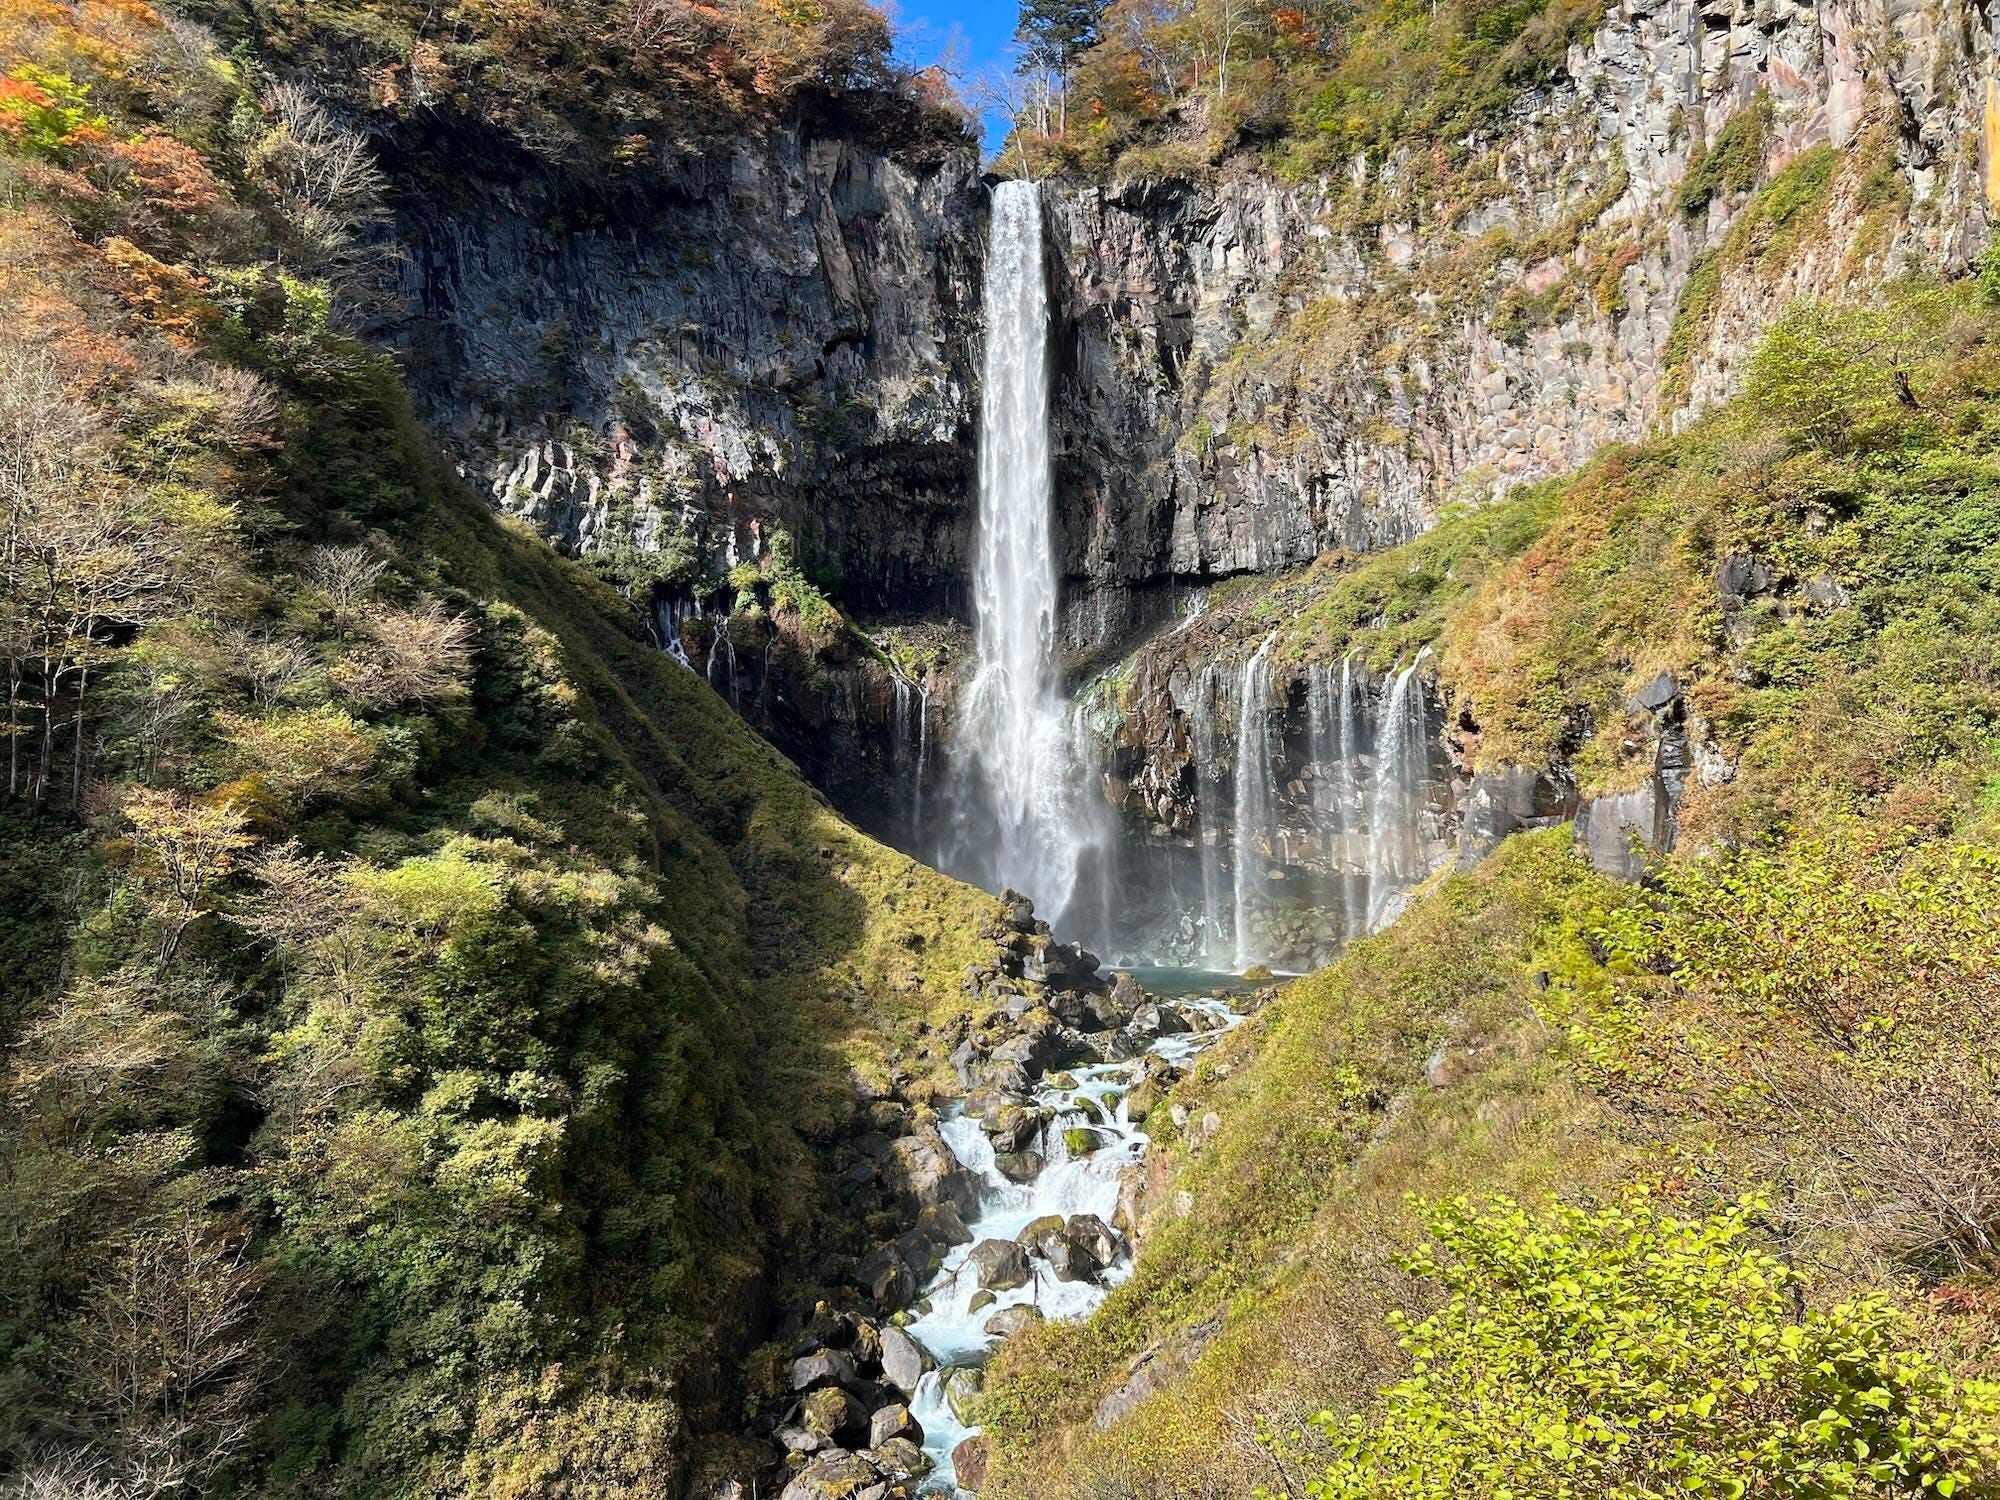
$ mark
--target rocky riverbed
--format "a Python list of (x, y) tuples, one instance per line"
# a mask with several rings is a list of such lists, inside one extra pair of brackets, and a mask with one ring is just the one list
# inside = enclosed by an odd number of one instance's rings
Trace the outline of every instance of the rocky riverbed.
[(836, 1294), (794, 1314), (782, 1397), (753, 1424), (753, 1436), (771, 1444), (773, 1490), (787, 1500), (874, 1500), (978, 1490), (987, 1458), (976, 1420), (983, 1365), (997, 1344), (1046, 1319), (1086, 1316), (1130, 1270), (1149, 1126), (1190, 1061), (1270, 992), (1155, 996), (1126, 973), (1107, 976), (1093, 954), (1054, 940), (1027, 900), (1007, 893), (1013, 917), (998, 962), (969, 971), (964, 982), (981, 1018), (964, 1022), (951, 1053), (953, 1090), (925, 1103), (884, 1102), (870, 1131), (848, 1142), (837, 1188), (852, 1219), (883, 1231), (873, 1247), (855, 1258)]

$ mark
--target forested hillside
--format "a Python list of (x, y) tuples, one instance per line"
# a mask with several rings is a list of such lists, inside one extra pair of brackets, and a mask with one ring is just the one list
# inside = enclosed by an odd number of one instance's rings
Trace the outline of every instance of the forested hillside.
[[(2000, 278), (1978, 284), (1895, 286), (1868, 309), (1798, 307), (1764, 340), (1743, 395), (1682, 436), (1607, 454), (1576, 476), (1454, 514), (1413, 544), (1230, 588), (1215, 628), (1302, 658), (1392, 664), (1430, 648), (1459, 749), (1476, 776), (1541, 766), (1595, 807), (1670, 777), (1678, 852), (1660, 859), (1647, 818), (1618, 830), (1648, 873), (1638, 888), (1593, 872), (1580, 831), (1520, 833), (1469, 873), (1440, 872), (1390, 928), (1300, 981), (1169, 1097), (1186, 1130), (1148, 1169), (1139, 1271), (1088, 1325), (1051, 1325), (1005, 1349), (989, 1397), (1002, 1493), (1030, 1496), (1278, 1493), (1349, 1496), (1491, 1493), (1987, 1494), (2000, 1482), (1995, 1227), (2000, 861), (1995, 845), (1999, 710)], [(1130, 676), (1170, 671), (1158, 654), (1212, 650), (1205, 637), (1157, 641)]]
[[(389, 361), (347, 332), (346, 313), (388, 280), (376, 235), (390, 188), (365, 141), (278, 69), (286, 57), (138, 4), (18, 5), (5, 16), (0, 374), (8, 724), (0, 983), (0, 1452), (9, 1492), (47, 1497), (237, 1493), (674, 1495), (740, 1409), (739, 1359), (787, 1278), (848, 1231), (825, 1219), (812, 1155), (982, 954), (983, 899), (854, 833), (697, 679), (645, 642), (631, 602), (493, 515), (425, 445)], [(718, 110), (822, 74), (820, 42), (772, 22), (769, 41), (804, 73), (702, 85)], [(339, 52), (342, 17), (291, 11), (287, 43)]]

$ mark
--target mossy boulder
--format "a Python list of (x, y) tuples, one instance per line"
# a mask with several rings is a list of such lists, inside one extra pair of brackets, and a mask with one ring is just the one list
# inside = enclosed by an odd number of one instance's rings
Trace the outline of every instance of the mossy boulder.
[(1045, 1164), (1042, 1154), (1032, 1149), (997, 1153), (995, 1160), (995, 1168), (1010, 1181), (1023, 1184), (1030, 1182), (1040, 1174)]
[(1065, 1129), (1062, 1137), (1066, 1151), (1072, 1160), (1087, 1156), (1108, 1144), (1108, 1139), (1103, 1132), (1093, 1128), (1079, 1126)]

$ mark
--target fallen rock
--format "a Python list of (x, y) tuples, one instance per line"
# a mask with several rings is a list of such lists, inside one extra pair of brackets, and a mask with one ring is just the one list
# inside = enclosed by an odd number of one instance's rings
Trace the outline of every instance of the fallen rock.
[(1060, 1215), (1050, 1214), (1038, 1217), (1025, 1226), (1015, 1237), (1017, 1243), (1034, 1249), (1043, 1234), (1052, 1231), (1061, 1232), (1064, 1222)]
[(1058, 1280), (1066, 1282), (1088, 1281), (1094, 1278), (1099, 1266), (1091, 1256), (1071, 1241), (1066, 1232), (1059, 1231), (1045, 1237), (1041, 1250)]
[(907, 1437), (896, 1436), (873, 1448), (868, 1456), (885, 1472), (902, 1475), (915, 1475), (927, 1472), (934, 1466), (917, 1442)]
[(1158, 1080), (1148, 1077), (1132, 1089), (1125, 1099), (1127, 1119), (1134, 1125), (1143, 1125), (1161, 1100), (1163, 1092)]
[(912, 1219), (926, 1207), (948, 1203), (962, 1215), (976, 1212), (979, 1199), (978, 1180), (961, 1166), (934, 1127), (891, 1141), (883, 1163), (883, 1176), (888, 1187), (903, 1200)]
[(1109, 1138), (1102, 1132), (1091, 1127), (1071, 1127), (1064, 1130), (1062, 1134), (1065, 1149), (1072, 1161), (1086, 1156), (1109, 1144)]
[(1045, 1163), (1042, 1154), (1032, 1149), (996, 1153), (994, 1168), (1010, 1181), (1023, 1184), (1033, 1181), (1042, 1171)]
[(913, 1273), (919, 1285), (929, 1280), (938, 1268), (947, 1247), (939, 1242), (919, 1226), (904, 1231), (895, 1241), (898, 1252)]
[(1031, 1273), (1026, 1252), (1020, 1244), (1012, 1240), (987, 1239), (976, 1245), (969, 1254), (968, 1263), (975, 1271), (980, 1287), (994, 1291), (1010, 1290), (1026, 1284)]
[(1117, 1258), (1120, 1247), (1116, 1234), (1097, 1215), (1080, 1213), (1070, 1216), (1065, 1227), (1068, 1239), (1087, 1255), (1100, 1268), (1108, 1268)]
[(959, 1210), (949, 1202), (928, 1206), (918, 1216), (916, 1228), (937, 1244), (949, 1247), (972, 1242), (972, 1237)]
[(1026, 1148), (1038, 1135), (1043, 1122), (1039, 1110), (1010, 1104), (1002, 1107), (981, 1120), (982, 1127), (991, 1137), (997, 1153), (1012, 1153)]
[(944, 1394), (948, 1408), (959, 1422), (968, 1425), (972, 1423), (973, 1404), (983, 1392), (983, 1373), (978, 1367), (960, 1366), (949, 1369), (943, 1377)]
[(884, 1314), (892, 1313), (908, 1306), (917, 1294), (919, 1283), (898, 1247), (892, 1243), (879, 1247), (862, 1260), (856, 1272), (856, 1281)]
[(895, 1403), (876, 1410), (868, 1419), (869, 1448), (879, 1448), (892, 1438), (906, 1438), (920, 1444), (923, 1436), (923, 1429), (911, 1415), (906, 1405)]
[(782, 1493), (781, 1500), (855, 1500), (862, 1491), (880, 1479), (879, 1470), (866, 1459), (848, 1452), (834, 1451), (816, 1457), (788, 1483)]
[(1029, 1304), (1020, 1304), (1002, 1309), (987, 1320), (983, 1326), (983, 1331), (991, 1336), (1004, 1339), (1009, 1338), (1046, 1320), (1040, 1310)]
[(803, 1425), (809, 1430), (831, 1438), (843, 1435), (857, 1436), (867, 1430), (868, 1416), (854, 1397), (840, 1387), (828, 1386), (812, 1391), (805, 1399), (802, 1410)]
[(798, 1425), (789, 1425), (778, 1428), (774, 1435), (777, 1441), (789, 1452), (809, 1455), (834, 1446), (833, 1440), (826, 1435)]
[(1002, 892), (1000, 899), (1008, 909), (1012, 927), (1017, 933), (1034, 933), (1037, 927), (1032, 900), (1010, 888)]
[(957, 1487), (969, 1491), (977, 1491), (984, 1486), (990, 1459), (990, 1445), (984, 1434), (972, 1434), (955, 1446), (951, 1455)]
[(880, 1330), (882, 1372), (886, 1381), (908, 1396), (914, 1396), (922, 1377), (931, 1367), (931, 1360), (920, 1344), (902, 1329), (886, 1327)]
[(864, 1318), (853, 1318), (851, 1322), (853, 1333), (851, 1349), (858, 1363), (863, 1364), (878, 1362), (881, 1357), (881, 1344), (880, 1331), (876, 1324)]
[(796, 1392), (813, 1390), (825, 1386), (846, 1384), (859, 1377), (854, 1358), (843, 1350), (823, 1350), (794, 1360), (790, 1367), (791, 1389)]

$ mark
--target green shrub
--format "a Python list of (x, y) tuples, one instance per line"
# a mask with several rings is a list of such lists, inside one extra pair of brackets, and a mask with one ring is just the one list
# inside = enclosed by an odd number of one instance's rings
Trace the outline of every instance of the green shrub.
[(1868, 1297), (1800, 1315), (1793, 1302), (1794, 1272), (1747, 1241), (1759, 1206), (1751, 1200), (1703, 1219), (1677, 1221), (1638, 1197), (1596, 1212), (1562, 1205), (1538, 1214), (1502, 1198), (1484, 1206), (1458, 1199), (1430, 1212), (1432, 1243), (1410, 1260), (1410, 1270), (1446, 1291), (1446, 1304), (1420, 1322), (1394, 1313), (1412, 1373), (1387, 1391), (1379, 1415), (1318, 1419), (1339, 1444), (1337, 1455), (1308, 1491), (1317, 1500), (1363, 1500), (1467, 1494), (1501, 1497), (1714, 1495), (1851, 1496), (1987, 1493), (2000, 1479), (2000, 1385), (1955, 1381), (1913, 1343), (1913, 1329), (1885, 1298)]

